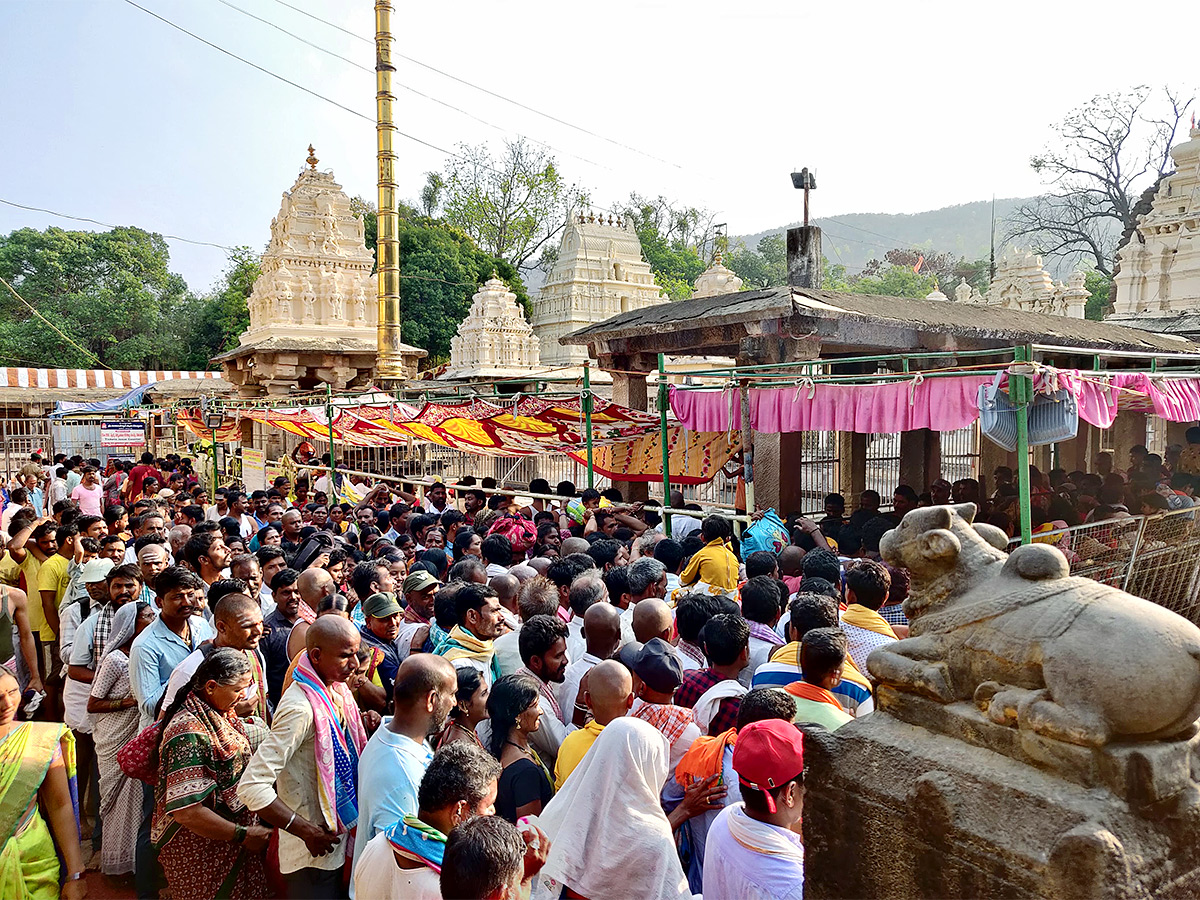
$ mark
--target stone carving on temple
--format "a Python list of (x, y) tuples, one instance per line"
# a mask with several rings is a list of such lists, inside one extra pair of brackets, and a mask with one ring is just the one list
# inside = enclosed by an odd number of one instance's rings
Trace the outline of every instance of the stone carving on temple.
[[(280, 395), (321, 382), (332, 382), (338, 389), (368, 382), (375, 362), (377, 339), (377, 279), (372, 273), (375, 255), (363, 244), (363, 225), (331, 171), (320, 171), (310, 147), (310, 155), (291, 189), (282, 195), (279, 211), (270, 224), (270, 241), (260, 261), (260, 273), (247, 304), (251, 320), (236, 349), (217, 358), (225, 365), (226, 376), (250, 397), (265, 391)], [(411, 346), (406, 353), (412, 375), (425, 351)], [(353, 315), (347, 315), (347, 302), (354, 303)]]

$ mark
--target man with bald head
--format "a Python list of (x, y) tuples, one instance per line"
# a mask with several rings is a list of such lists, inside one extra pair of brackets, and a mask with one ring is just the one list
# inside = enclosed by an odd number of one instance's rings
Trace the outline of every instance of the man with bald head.
[(640, 601), (633, 607), (632, 624), (635, 641), (644, 644), (657, 637), (670, 644), (671, 633), (673, 626), (673, 615), (665, 601), (659, 598), (648, 598)]
[[(288, 897), (329, 898), (344, 896), (342, 881), (348, 833), (357, 815), (357, 798), (352, 771), (367, 741), (359, 711), (345, 681), (356, 671), (360, 634), (347, 618), (324, 616), (312, 623), (307, 632), (306, 649), (298, 656), (292, 684), (282, 693), (269, 734), (249, 762), (236, 788), (240, 801), (279, 831), (279, 870), (285, 879)], [(335, 729), (348, 736), (346, 749), (336, 739), (332, 741), (335, 797), (324, 801), (316, 759), (317, 716), (323, 719), (323, 731)]]
[(585, 726), (567, 735), (560, 748), (555, 767), (555, 790), (560, 789), (567, 778), (578, 765), (606, 725), (627, 713), (633, 702), (633, 690), (632, 677), (627, 667), (614, 660), (606, 660), (595, 665), (587, 674), (583, 701), (592, 718)]
[(534, 557), (527, 561), (526, 565), (535, 571), (536, 575), (545, 576), (553, 560), (547, 557)]
[(294, 658), (306, 645), (306, 637), (309, 628), (316, 618), (316, 611), (323, 599), (336, 593), (336, 584), (327, 570), (315, 567), (311, 567), (301, 572), (296, 582), (300, 595), (299, 617), (289, 636), (287, 651), (289, 658)]
[(589, 606), (583, 616), (583, 633), (587, 649), (567, 666), (558, 694), (559, 705), (566, 715), (568, 710), (572, 710), (570, 721), (581, 728), (586, 720), (586, 709), (581, 706), (582, 698), (578, 696), (580, 685), (584, 677), (591, 669), (614, 655), (621, 642), (620, 614), (617, 608), (606, 602), (598, 602)]
[(585, 539), (581, 537), (572, 537), (563, 541), (560, 547), (559, 554), (560, 558), (575, 553), (581, 553), (586, 554), (590, 546), (589, 542)]
[(510, 571), (491, 577), (488, 582), (489, 586), (497, 592), (497, 596), (500, 602), (502, 619), (507, 630), (514, 630), (519, 627), (520, 621), (518, 616), (517, 599), (521, 583)]
[(397, 670), (394, 687), (393, 715), (370, 738), (359, 762), (359, 818), (356, 842), (360, 846), (408, 815), (416, 815), (418, 808), (417, 794), (423, 776), (433, 757), (428, 740), (441, 732), (456, 701), (457, 674), (453, 665), (443, 657), (427, 653), (417, 653), (407, 657)]

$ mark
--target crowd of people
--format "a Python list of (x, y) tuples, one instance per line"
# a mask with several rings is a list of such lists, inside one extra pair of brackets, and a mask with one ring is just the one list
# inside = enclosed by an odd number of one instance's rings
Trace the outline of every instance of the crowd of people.
[[(533, 480), (525, 496), (488, 482), (354, 485), (323, 469), (249, 493), (223, 486), (209, 495), (186, 458), (145, 455), (136, 463), (100, 468), (96, 460), (33, 458), (4, 489), (5, 552), (0, 562), (0, 882), (4, 896), (80, 898), (89, 867), (149, 898), (167, 886), (172, 900), (218, 897), (577, 898), (801, 898), (804, 727), (837, 728), (875, 708), (866, 659), (874, 649), (907, 636), (908, 574), (879, 560), (879, 538), (917, 505), (974, 502), (979, 518), (1012, 533), (1019, 528), (1013, 473), (999, 468), (987, 497), (976, 480), (935, 481), (924, 494), (898, 486), (890, 511), (868, 490), (851, 512), (840, 495), (827, 496), (823, 520), (789, 516), (790, 544), (743, 554), (729, 519), (694, 507), (666, 518), (654, 503), (626, 503), (619, 493)], [(1123, 473), (1102, 453), (1098, 473), (1034, 471), (1033, 532), (1056, 542), (1070, 524), (1191, 507), (1200, 466), (1200, 429), (1192, 429), (1188, 447), (1164, 460), (1137, 447)]]

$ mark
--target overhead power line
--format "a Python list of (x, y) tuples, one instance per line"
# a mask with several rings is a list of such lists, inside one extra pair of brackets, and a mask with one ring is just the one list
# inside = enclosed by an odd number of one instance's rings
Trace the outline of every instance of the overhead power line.
[[(556, 148), (545, 142), (495, 124), (457, 106), (405, 84), (394, 82), (394, 86), (469, 118), (485, 126), (506, 134), (513, 133), (549, 150), (568, 156), (593, 166), (611, 171), (611, 167), (587, 158)], [(374, 74), (374, 69), (298, 35), (267, 19), (257, 15), (226, 0), (217, 0), (224, 6), (271, 28), (318, 51), (367, 73)]]
[(93, 353), (67, 335), (42, 314), (28, 301), (18, 293), (14, 287), (1, 276), (0, 283), (38, 319), (50, 328), (69, 345), (77, 349), (95, 361), (101, 368), (108, 369), (111, 368), (104, 363)]
[[(44, 208), (22, 204), (0, 198), (0, 203), (9, 206), (29, 211), (34, 211), (65, 219), (89, 223), (112, 229), (122, 227), (90, 218), (65, 214)], [(211, 242), (191, 239), (172, 234), (160, 233), (162, 237), (194, 245), (207, 246), (224, 250), (230, 251), (236, 248)]]
[[(597, 139), (677, 169), (683, 170), (682, 166), (617, 140), (595, 132), (591, 130), (503, 95), (407, 55), (393, 51), (394, 56), (485, 94), (561, 125)], [(374, 45), (373, 40), (313, 14), (284, 0), (273, 1), (307, 17), (346, 34), (356, 39)]]

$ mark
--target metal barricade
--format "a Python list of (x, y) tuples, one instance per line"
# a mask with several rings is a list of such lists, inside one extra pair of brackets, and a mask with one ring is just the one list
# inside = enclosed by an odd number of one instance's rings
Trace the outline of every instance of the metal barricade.
[[(1062, 550), (1071, 564), (1071, 573), (1107, 584), (1156, 603), (1200, 625), (1200, 531), (1196, 521), (1200, 509), (1185, 509), (1148, 517), (1134, 516), (1112, 519), (1034, 535), (1034, 541), (1052, 544)], [(1019, 544), (1018, 538), (1010, 541), (1010, 550)]]

